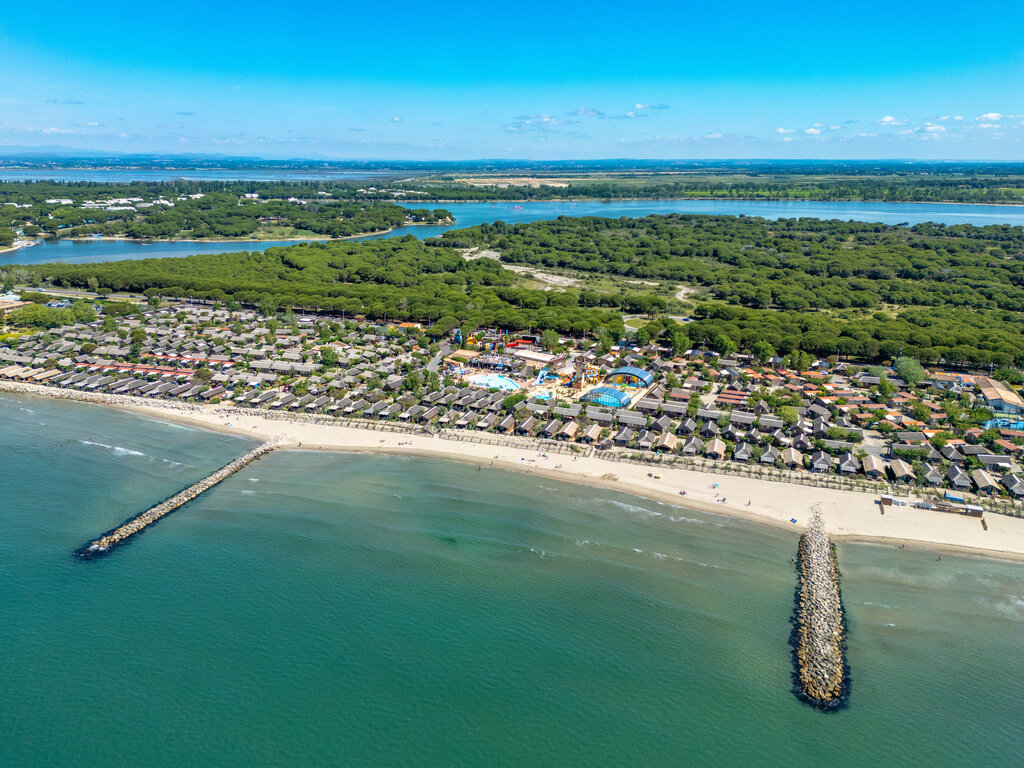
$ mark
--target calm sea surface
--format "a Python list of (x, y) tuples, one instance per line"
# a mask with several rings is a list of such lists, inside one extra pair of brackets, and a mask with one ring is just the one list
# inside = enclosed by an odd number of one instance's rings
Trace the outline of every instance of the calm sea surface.
[[(412, 226), (361, 239), (371, 240), (410, 234), (418, 238), (437, 236), (445, 231), (501, 220), (511, 224), (554, 219), (560, 216), (640, 217), (652, 214), (678, 213), (757, 216), (773, 219), (806, 217), (877, 222), (886, 224), (936, 222), (948, 224), (1001, 225), (1024, 225), (1024, 206), (891, 203), (645, 200), (602, 202), (447, 203), (423, 204), (431, 208), (444, 208), (454, 213), (456, 224), (440, 226)], [(180, 256), (198, 253), (218, 253), (259, 250), (301, 241), (196, 243), (178, 242), (141, 243), (109, 240), (69, 241), (46, 241), (32, 247), (0, 255), (0, 264), (39, 263), (53, 261), (88, 262)], [(416, 207), (416, 203), (403, 203), (409, 207)]]
[(223, 766), (227, 765), (484, 766), (997, 766), (1021, 765), (1024, 698), (1024, 566), (848, 543), (840, 546), (854, 692), (849, 710), (828, 716), (801, 705), (790, 693), (789, 621), (796, 578), (790, 563), (798, 534), (529, 476), (422, 459), (299, 452), (278, 453), (252, 465), (101, 561), (72, 559), (74, 548), (241, 453), (251, 443), (91, 406), (3, 394), (0, 402), (0, 766)]

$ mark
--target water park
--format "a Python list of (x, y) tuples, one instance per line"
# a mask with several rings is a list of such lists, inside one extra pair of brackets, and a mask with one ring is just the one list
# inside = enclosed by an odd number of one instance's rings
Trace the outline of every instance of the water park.
[[(471, 386), (511, 393), (521, 392), (539, 401), (551, 400), (572, 401), (618, 409), (628, 408), (654, 385), (655, 377), (651, 372), (629, 364), (609, 371), (587, 357), (545, 352), (539, 348), (537, 337), (525, 335), (519, 338), (485, 332), (465, 339), (467, 344), (473, 344), (477, 349), (460, 348), (452, 351), (445, 359), (447, 371)], [(462, 342), (461, 334), (456, 331), (453, 340)]]
[(485, 374), (477, 374), (466, 377), (466, 381), (474, 386), (490, 389), (496, 389), (508, 392), (517, 392), (522, 386), (513, 379), (502, 374), (494, 373), (487, 373)]

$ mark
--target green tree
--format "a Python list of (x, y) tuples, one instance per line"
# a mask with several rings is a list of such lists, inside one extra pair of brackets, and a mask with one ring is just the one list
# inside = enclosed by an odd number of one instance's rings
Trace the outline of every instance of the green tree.
[(927, 378), (927, 373), (919, 362), (909, 357), (898, 357), (894, 363), (894, 369), (901, 379), (910, 387), (915, 387)]
[(1014, 368), (1002, 367), (994, 371), (993, 378), (1008, 384), (1013, 385), (1020, 386), (1024, 381), (1020, 370)]
[(324, 346), (319, 349), (319, 354), (322, 367), (326, 369), (336, 367), (338, 363), (338, 355), (335, 349), (329, 346)]
[(776, 351), (772, 344), (763, 339), (759, 339), (752, 347), (752, 351), (756, 359), (762, 363), (766, 363), (776, 356)]
[(687, 415), (692, 418), (702, 406), (702, 402), (699, 394), (695, 392), (689, 398), (687, 406)]
[(71, 312), (76, 322), (81, 323), (89, 323), (96, 320), (96, 313), (92, 303), (88, 301), (76, 301), (71, 308)]
[(671, 339), (671, 343), (673, 354), (677, 356), (685, 354), (690, 348), (691, 341), (685, 330), (680, 329), (673, 332)]
[(258, 309), (260, 314), (265, 317), (275, 317), (279, 307), (279, 302), (277, 298), (270, 294), (262, 294), (259, 299), (258, 304)]
[(778, 412), (779, 416), (785, 424), (791, 426), (799, 420), (799, 414), (794, 406), (784, 405), (778, 408)]
[(721, 335), (716, 340), (715, 345), (715, 349), (722, 357), (731, 358), (737, 353), (737, 346), (735, 342), (732, 338), (726, 335)]
[(922, 401), (915, 401), (911, 406), (911, 413), (916, 420), (926, 423), (928, 423), (931, 417), (931, 411)]
[(813, 361), (812, 355), (799, 349), (794, 349), (789, 356), (789, 367), (797, 371), (803, 371), (808, 369)]

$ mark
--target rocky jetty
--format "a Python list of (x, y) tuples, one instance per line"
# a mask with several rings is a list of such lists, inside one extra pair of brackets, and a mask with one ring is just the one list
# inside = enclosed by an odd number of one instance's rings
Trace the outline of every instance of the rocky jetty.
[(825, 529), (819, 509), (815, 508), (805, 532), (800, 539), (798, 560), (799, 584), (796, 600), (794, 647), (796, 695), (808, 703), (827, 712), (844, 706), (848, 694), (849, 678), (845, 655), (845, 621), (839, 586), (839, 571), (834, 547)]
[(238, 458), (194, 484), (138, 515), (86, 545), (75, 551), (75, 556), (90, 559), (108, 554), (113, 548), (211, 488), (274, 449), (279, 441), (273, 440), (262, 444), (253, 450)]

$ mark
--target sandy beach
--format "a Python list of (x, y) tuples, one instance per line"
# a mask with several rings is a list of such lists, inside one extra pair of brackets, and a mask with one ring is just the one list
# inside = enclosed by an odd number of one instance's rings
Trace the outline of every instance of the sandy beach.
[(807, 523), (812, 505), (819, 503), (828, 532), (840, 540), (853, 540), (992, 556), (1024, 561), (1024, 519), (992, 513), (985, 516), (986, 530), (979, 519), (907, 506), (886, 507), (883, 515), (877, 494), (816, 487), (672, 467), (656, 467), (589, 456), (547, 453), (541, 440), (531, 449), (447, 439), (441, 436), (363, 429), (270, 417), (225, 406), (146, 401), (125, 396), (95, 395), (12, 382), (1, 382), (0, 389), (24, 395), (50, 396), (126, 409), (139, 414), (264, 441), (279, 436), (284, 450), (319, 450), (408, 455), (467, 462), (614, 490), (693, 510), (738, 517), (792, 529)]

